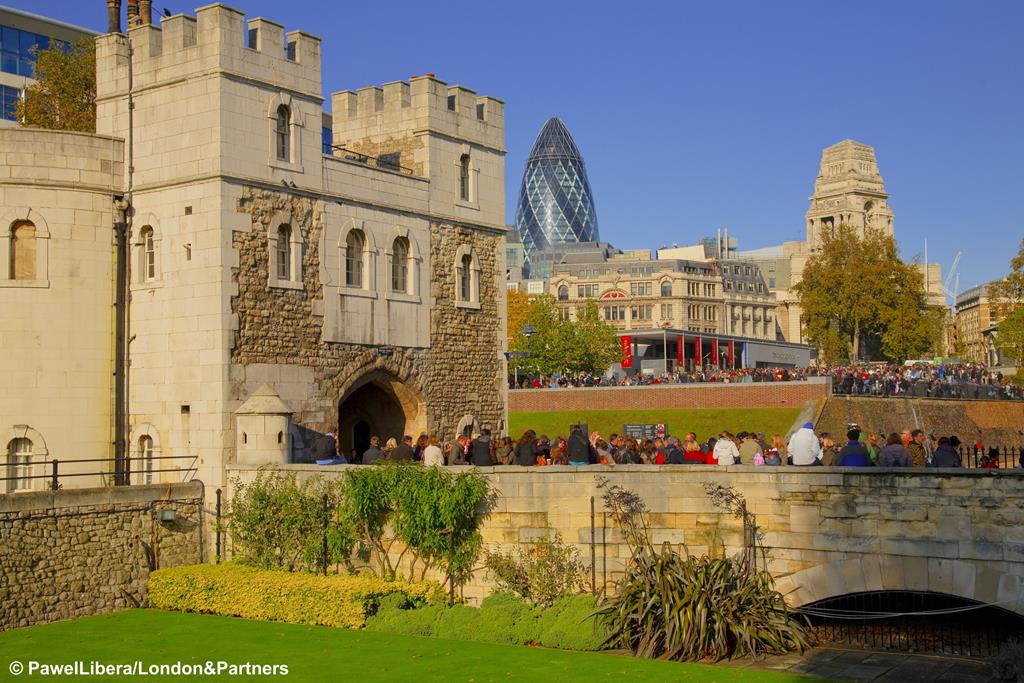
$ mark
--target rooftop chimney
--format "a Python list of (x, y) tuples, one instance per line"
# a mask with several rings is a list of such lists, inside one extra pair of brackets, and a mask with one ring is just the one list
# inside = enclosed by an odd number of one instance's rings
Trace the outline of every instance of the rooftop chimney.
[(120, 18), (121, 0), (107, 0), (108, 33), (120, 33), (121, 31)]
[(127, 28), (130, 29), (139, 25), (139, 9), (138, 0), (128, 0), (127, 9)]
[(140, 21), (142, 26), (146, 26), (151, 24), (151, 10), (152, 0), (139, 0)]

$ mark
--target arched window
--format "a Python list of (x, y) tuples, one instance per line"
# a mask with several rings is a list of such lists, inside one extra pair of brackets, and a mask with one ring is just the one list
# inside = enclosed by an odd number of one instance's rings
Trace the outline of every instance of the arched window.
[(399, 236), (394, 240), (392, 248), (391, 277), (391, 287), (392, 291), (397, 292), (406, 293), (408, 289), (408, 279), (409, 243), (407, 238)]
[(153, 458), (154, 454), (153, 441), (152, 437), (148, 435), (144, 435), (140, 437), (138, 444), (138, 454), (140, 462), (139, 472), (142, 476), (142, 483), (147, 484), (153, 484), (154, 462)]
[(346, 286), (360, 289), (364, 288), (364, 262), (365, 238), (362, 232), (357, 230), (351, 230), (346, 237), (346, 255), (345, 259), (346, 267), (345, 280)]
[(459, 284), (460, 300), (466, 302), (472, 301), (472, 270), (473, 262), (471, 254), (464, 254), (461, 259), (459, 271)]
[(8, 478), (7, 491), (20, 491), (31, 490), (33, 480), (31, 479), (32, 469), (33, 442), (27, 438), (22, 437), (13, 439), (8, 443), (7, 452), (7, 471), (6, 476)]
[(278, 160), (286, 161), (290, 161), (291, 156), (290, 149), (290, 112), (288, 107), (283, 104), (278, 107), (275, 124), (275, 131), (276, 153)]
[(140, 233), (143, 253), (142, 264), (142, 279), (145, 281), (151, 281), (156, 279), (156, 249), (154, 235), (154, 229), (150, 226), (144, 226)]
[(661, 283), (661, 293), (660, 291), (662, 297), (668, 297), (672, 296), (672, 285), (671, 281), (666, 280)]
[(277, 268), (277, 280), (291, 280), (291, 260), (292, 256), (291, 245), (291, 228), (287, 225), (282, 225), (278, 227), (277, 236), (276, 252)]
[(469, 154), (463, 154), (460, 159), (460, 175), (459, 177), (460, 199), (464, 201), (470, 201), (470, 158)]
[(569, 289), (567, 285), (562, 285), (558, 287), (558, 301), (567, 301), (569, 297)]
[(33, 280), (37, 279), (36, 264), (36, 228), (33, 223), (26, 221), (18, 221), (11, 226), (10, 237), (10, 249), (9, 278), (16, 280)]

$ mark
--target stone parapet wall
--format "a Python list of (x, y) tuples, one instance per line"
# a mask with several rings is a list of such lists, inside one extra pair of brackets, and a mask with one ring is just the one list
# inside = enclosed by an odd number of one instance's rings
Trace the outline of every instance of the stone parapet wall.
[(658, 385), (637, 387), (606, 387), (509, 390), (509, 412), (550, 412), (604, 409), (612, 410), (631, 409), (729, 408), (748, 408), (799, 407), (808, 402), (826, 399), (830, 393), (826, 378), (814, 378), (807, 381), (797, 382), (721, 384), (714, 383)]
[[(143, 605), (147, 602), (148, 574), (156, 568), (204, 562), (203, 531), (203, 483), (195, 481), (181, 484), (80, 489), (0, 495), (0, 631), (8, 629), (102, 613)], [(177, 519), (167, 522), (158, 521), (159, 510), (173, 509)]]
[[(705, 483), (730, 486), (743, 495), (763, 531), (768, 567), (789, 604), (797, 606), (844, 594), (877, 590), (915, 590), (940, 592), (989, 603), (1024, 614), (1024, 471), (991, 471), (768, 467), (661, 466), (642, 465), (534, 468), (506, 467), (483, 468), (499, 494), (497, 505), (481, 529), (486, 546), (508, 550), (541, 535), (559, 531), (564, 541), (575, 544), (589, 566), (591, 554), (591, 497), (595, 497), (594, 534), (595, 575), (599, 590), (622, 576), (629, 553), (620, 530), (602, 512), (600, 478), (641, 494), (648, 507), (653, 543), (683, 544), (692, 554), (738, 553), (742, 548), (742, 521), (713, 507), (704, 490)], [(494, 587), (484, 572), (478, 572), (464, 590), (471, 601), (485, 596)], [(343, 467), (294, 466), (300, 477), (339, 475)], [(256, 468), (233, 468), (228, 475), (247, 483), (255, 476)]]

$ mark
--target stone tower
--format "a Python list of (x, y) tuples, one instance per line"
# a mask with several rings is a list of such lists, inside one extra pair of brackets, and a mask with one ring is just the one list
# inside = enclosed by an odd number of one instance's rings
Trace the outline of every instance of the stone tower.
[(130, 415), (135, 432), (158, 435), (163, 455), (195, 457), (199, 476), (209, 487), (220, 483), (237, 456), (236, 409), (267, 386), (293, 411), (286, 459), (302, 460), (321, 433), (338, 428), (340, 445), (348, 456), (373, 434), (384, 438), (435, 430), (444, 439), (468, 425), (505, 428), (504, 311), (504, 162), (503, 103), (429, 77), (334, 94), (333, 149), (325, 149), (319, 38), (215, 3), (196, 10), (195, 17), (181, 14), (97, 38), (97, 131), (130, 141), (132, 218)]
[(855, 228), (862, 234), (867, 225), (882, 230), (889, 235), (893, 235), (893, 214), (887, 203), (888, 195), (878, 168), (873, 147), (848, 139), (824, 149), (814, 193), (810, 198), (811, 205), (806, 215), (807, 225), (807, 245), (813, 251), (820, 243), (822, 234), (844, 223)]

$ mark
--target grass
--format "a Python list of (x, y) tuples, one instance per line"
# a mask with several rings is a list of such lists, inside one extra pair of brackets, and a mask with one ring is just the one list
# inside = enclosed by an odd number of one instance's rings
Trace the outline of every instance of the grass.
[[(609, 654), (573, 652), (389, 635), (360, 631), (243, 620), (226, 617), (142, 610), (133, 610), (0, 633), (0, 679), (6, 679), (11, 661), (26, 663), (31, 660), (53, 664), (96, 661), (107, 664), (141, 661), (142, 665), (217, 662), (289, 665), (288, 677), (264, 676), (262, 680), (309, 681), (417, 681), (456, 681), (479, 683), (490, 681), (635, 681), (713, 681), (724, 683), (808, 681), (793, 674), (637, 659)], [(181, 680), (172, 677), (146, 676), (147, 681)], [(132, 680), (128, 677), (111, 676), (103, 680)], [(235, 680), (254, 680), (258, 677), (229, 677)], [(202, 680), (216, 680), (222, 676), (206, 676)]]
[(558, 435), (567, 436), (569, 424), (581, 422), (587, 424), (590, 431), (597, 431), (606, 438), (612, 433), (622, 433), (624, 424), (644, 423), (667, 424), (671, 434), (683, 437), (688, 431), (694, 431), (702, 441), (727, 429), (735, 434), (740, 431), (764, 432), (767, 436), (776, 433), (785, 435), (799, 415), (801, 408), (788, 408), (690, 409), (671, 409), (589, 410), (566, 412), (527, 412), (509, 413), (509, 433), (517, 439), (526, 429), (534, 429), (538, 435), (547, 435), (552, 438)]

